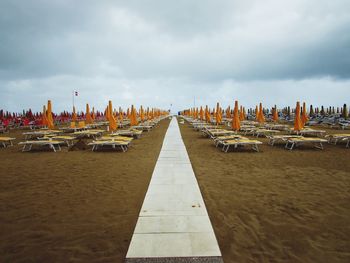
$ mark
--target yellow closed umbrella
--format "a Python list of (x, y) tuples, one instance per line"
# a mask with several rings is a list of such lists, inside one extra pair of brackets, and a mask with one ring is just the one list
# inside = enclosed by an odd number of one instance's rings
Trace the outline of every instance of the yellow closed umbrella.
[(238, 131), (240, 130), (240, 120), (238, 108), (238, 101), (235, 101), (234, 113), (233, 115), (232, 122), (231, 126), (233, 130)]
[(48, 100), (47, 113), (47, 125), (49, 129), (54, 129), (54, 123), (52, 113), (52, 109), (51, 100)]
[(298, 100), (296, 107), (295, 117), (294, 126), (294, 130), (296, 131), (300, 131), (303, 127), (302, 121), (300, 115), (300, 103)]
[(89, 104), (86, 104), (86, 116), (85, 114), (86, 119), (86, 123), (89, 124), (93, 123), (93, 120), (90, 113)]

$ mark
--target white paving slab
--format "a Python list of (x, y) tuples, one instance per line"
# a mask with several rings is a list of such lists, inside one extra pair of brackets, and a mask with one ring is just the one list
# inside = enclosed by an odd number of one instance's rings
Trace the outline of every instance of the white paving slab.
[(182, 140), (176, 117), (171, 120), (171, 121), (163, 142), (162, 148), (155, 167), (149, 187), (144, 200), (126, 258), (126, 262), (222, 262), (221, 254), (203, 199), (184, 144)]

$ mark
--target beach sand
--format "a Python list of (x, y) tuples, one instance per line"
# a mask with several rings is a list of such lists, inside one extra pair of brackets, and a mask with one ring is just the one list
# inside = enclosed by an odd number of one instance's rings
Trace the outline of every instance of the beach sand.
[[(180, 124), (181, 132), (214, 228), (225, 262), (350, 262), (350, 149), (346, 149), (344, 144), (335, 146), (326, 144), (324, 150), (305, 147), (291, 151), (285, 150), (282, 145), (272, 147), (265, 144), (260, 147), (261, 153), (249, 151), (223, 153), (213, 145), (213, 141), (204, 137), (185, 122), (185, 124)], [(327, 130), (328, 133), (345, 133), (340, 130)], [(266, 143), (266, 139), (258, 138)]]
[[(0, 262), (123, 262), (129, 245), (143, 200), (170, 120), (163, 120), (155, 129), (148, 133), (143, 133), (142, 139), (134, 140), (132, 146), (128, 152), (91, 152), (90, 148), (85, 150), (68, 151), (64, 146), (62, 152), (45, 152), (41, 151), (22, 153), (18, 145), (6, 149), (0, 148), (0, 257)], [(13, 131), (4, 135), (20, 138), (23, 131)]]

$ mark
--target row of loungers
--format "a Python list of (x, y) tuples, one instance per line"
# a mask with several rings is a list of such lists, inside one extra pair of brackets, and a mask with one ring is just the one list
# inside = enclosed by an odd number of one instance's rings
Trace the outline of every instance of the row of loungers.
[[(120, 149), (124, 152), (126, 152), (134, 138), (140, 138), (143, 131), (149, 131), (160, 121), (158, 120), (143, 123), (130, 129), (119, 130), (106, 136), (102, 136), (105, 130), (93, 129), (94, 130), (80, 128), (74, 129), (70, 128), (66, 129), (52, 130), (45, 129), (28, 132), (23, 133), (26, 141), (17, 143), (22, 146), (22, 151), (24, 152), (31, 151), (35, 147), (47, 147), (55, 152), (61, 150), (61, 144), (66, 145), (70, 148), (78, 141), (80, 141), (84, 138), (89, 138), (94, 140), (86, 145), (92, 146), (92, 152), (102, 148), (107, 147), (114, 149)], [(4, 147), (13, 146), (13, 142), (16, 138), (6, 137), (0, 137), (0, 144)], [(67, 131), (75, 131), (68, 134)]]
[[(340, 141), (345, 141), (348, 149), (350, 146), (350, 134), (340, 134), (328, 135), (323, 138), (320, 137), (324, 135), (325, 131), (306, 128), (297, 132), (285, 125), (273, 124), (267, 124), (262, 127), (256, 127), (257, 123), (251, 122), (244, 122), (240, 130), (244, 135), (249, 135), (258, 137), (263, 136), (269, 139), (268, 144), (272, 146), (278, 142), (283, 142), (286, 149), (291, 150), (299, 146), (306, 144), (311, 144), (314, 148), (323, 149), (323, 143), (327, 143), (335, 144)], [(192, 120), (187, 118), (186, 120), (191, 123), (195, 130), (201, 131), (204, 136), (209, 137), (213, 139), (216, 147), (221, 146), (223, 151), (226, 152), (232, 147), (235, 149), (239, 147), (249, 145), (254, 151), (259, 151), (258, 145), (262, 144), (262, 142), (239, 135), (235, 131), (219, 128), (216, 126), (202, 122)], [(290, 133), (289, 135), (278, 135), (278, 133), (283, 130)], [(303, 137), (306, 135), (316, 136), (318, 137)], [(273, 129), (275, 125), (277, 129)]]

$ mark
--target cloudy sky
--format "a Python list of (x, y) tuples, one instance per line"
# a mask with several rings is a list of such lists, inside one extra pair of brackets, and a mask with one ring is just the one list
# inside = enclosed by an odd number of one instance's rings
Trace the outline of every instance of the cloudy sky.
[(214, 105), (218, 100), (223, 106), (232, 105), (236, 98), (245, 106), (250, 107), (261, 101), (267, 106), (275, 104), (282, 106), (295, 104), (297, 99), (316, 105), (341, 105), (350, 101), (350, 0), (179, 0), (175, 1), (157, 0), (100, 1), (30, 0), (0, 0), (0, 107), (12, 111), (30, 107), (39, 111), (48, 98), (52, 100), (54, 110), (72, 109), (72, 91), (78, 91), (79, 95), (75, 100), (77, 106), (82, 110), (86, 102), (100, 109), (105, 107), (109, 99), (113, 100), (114, 106), (126, 107), (131, 104), (153, 106), (168, 109), (172, 103), (172, 111), (196, 105)]

